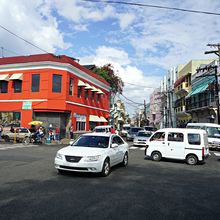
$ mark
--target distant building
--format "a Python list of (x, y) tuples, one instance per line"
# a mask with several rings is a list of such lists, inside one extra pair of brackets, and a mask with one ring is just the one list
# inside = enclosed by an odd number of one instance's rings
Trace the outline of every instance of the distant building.
[(161, 112), (162, 100), (161, 88), (157, 88), (159, 89), (155, 89), (153, 93), (151, 94), (150, 99), (150, 112), (149, 121), (149, 125), (154, 127), (159, 128), (161, 127), (161, 120), (162, 116)]
[(185, 127), (188, 122), (191, 121), (192, 117), (190, 113), (186, 110), (186, 98), (189, 93), (191, 90), (191, 79), (192, 75), (196, 73), (196, 69), (202, 64), (207, 64), (211, 62), (213, 60), (192, 60), (189, 62), (178, 72), (177, 79), (174, 84), (175, 94), (177, 98), (174, 105), (176, 116), (176, 121), (177, 127)]
[(215, 67), (219, 64), (218, 63), (217, 61), (214, 61), (207, 65), (200, 65), (201, 70), (197, 71), (196, 73), (192, 75), (191, 80), (191, 87), (192, 87), (191, 91), (186, 97), (186, 112), (190, 114), (191, 114), (191, 121), (194, 122), (204, 122), (218, 123), (217, 109), (216, 100), (216, 90), (215, 83), (216, 85), (215, 74), (215, 68), (209, 68), (211, 67)]
[(27, 127), (29, 122), (33, 120), (38, 120), (43, 121), (45, 127), (60, 127), (61, 135), (63, 136), (72, 123), (74, 127), (74, 131), (87, 131), (91, 129), (96, 125), (108, 123), (109, 114), (109, 93), (110, 89), (109, 85), (106, 81), (78, 63), (72, 58), (64, 55), (58, 56), (51, 54), (37, 54), (37, 55), (10, 57), (6, 58), (0, 58), (0, 124), (6, 125), (15, 124), (22, 126)]

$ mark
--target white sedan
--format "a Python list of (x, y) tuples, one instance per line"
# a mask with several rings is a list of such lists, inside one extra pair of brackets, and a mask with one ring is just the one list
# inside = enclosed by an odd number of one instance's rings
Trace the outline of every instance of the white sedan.
[(110, 172), (111, 167), (117, 164), (121, 164), (125, 167), (128, 163), (128, 155), (129, 151), (128, 144), (119, 136), (114, 134), (106, 133), (90, 133), (82, 135), (72, 144), (59, 150), (55, 157), (55, 167), (60, 174), (62, 171), (66, 171), (87, 172), (99, 173), (103, 176), (108, 176)]

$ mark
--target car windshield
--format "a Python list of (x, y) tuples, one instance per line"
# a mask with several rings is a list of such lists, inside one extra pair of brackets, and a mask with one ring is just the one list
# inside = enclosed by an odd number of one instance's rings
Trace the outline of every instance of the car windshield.
[(154, 131), (154, 128), (152, 127), (147, 127), (147, 126), (143, 128), (147, 131)]
[(106, 129), (104, 128), (97, 128), (96, 127), (95, 132), (106, 132)]
[(207, 129), (208, 137), (215, 138), (220, 138), (220, 128), (216, 127), (207, 127)]
[(148, 137), (152, 136), (151, 135), (151, 133), (143, 132), (138, 132), (137, 136)]
[(132, 133), (136, 133), (140, 130), (142, 130), (142, 128), (131, 128), (129, 131)]
[(82, 147), (86, 147), (101, 148), (107, 148), (109, 144), (109, 137), (99, 136), (81, 136), (72, 146)]
[(127, 131), (131, 128), (129, 127), (123, 127), (124, 128), (122, 129)]

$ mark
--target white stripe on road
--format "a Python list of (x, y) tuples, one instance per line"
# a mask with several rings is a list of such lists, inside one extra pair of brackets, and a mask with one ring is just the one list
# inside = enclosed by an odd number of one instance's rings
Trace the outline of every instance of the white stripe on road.
[(17, 144), (10, 146), (0, 147), (0, 150), (6, 150), (10, 149), (23, 148), (29, 147), (33, 147), (36, 145), (17, 145), (19, 144), (15, 145)]
[(135, 147), (133, 146), (128, 149), (137, 149), (139, 147)]
[(215, 156), (220, 156), (220, 153), (215, 153), (214, 152)]

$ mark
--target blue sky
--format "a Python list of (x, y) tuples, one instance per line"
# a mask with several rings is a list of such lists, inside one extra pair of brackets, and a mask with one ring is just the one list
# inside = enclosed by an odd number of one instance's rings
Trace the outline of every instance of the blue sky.
[[(154, 89), (160, 86), (160, 82), (169, 69), (179, 64), (184, 64), (188, 62), (192, 59), (203, 59), (216, 58), (216, 55), (204, 55), (204, 51), (209, 50), (207, 43), (220, 43), (220, 16), (216, 16), (190, 13), (168, 10), (112, 4), (98, 3), (91, 3), (80, 0), (9, 0), (0, 0), (0, 25), (1, 25), (45, 50), (57, 54), (63, 54), (80, 59), (80, 64), (90, 64), (103, 65), (107, 63), (112, 63), (119, 75), (125, 83), (124, 92), (124, 96), (131, 100), (139, 103), (143, 103), (145, 99), (148, 103), (150, 95)], [(128, 2), (139, 3), (206, 11), (216, 12), (220, 13), (220, 0), (202, 0), (198, 1), (186, 0), (156, 0), (152, 1), (144, 0), (129, 0)], [(16, 54), (7, 52), (6, 49), (11, 51), (17, 54), (26, 55), (43, 52), (14, 37), (4, 30), (0, 28), (0, 47), (5, 48), (4, 53), (5, 56), (12, 56)], [(126, 104), (127, 111), (131, 114), (139, 108)]]

